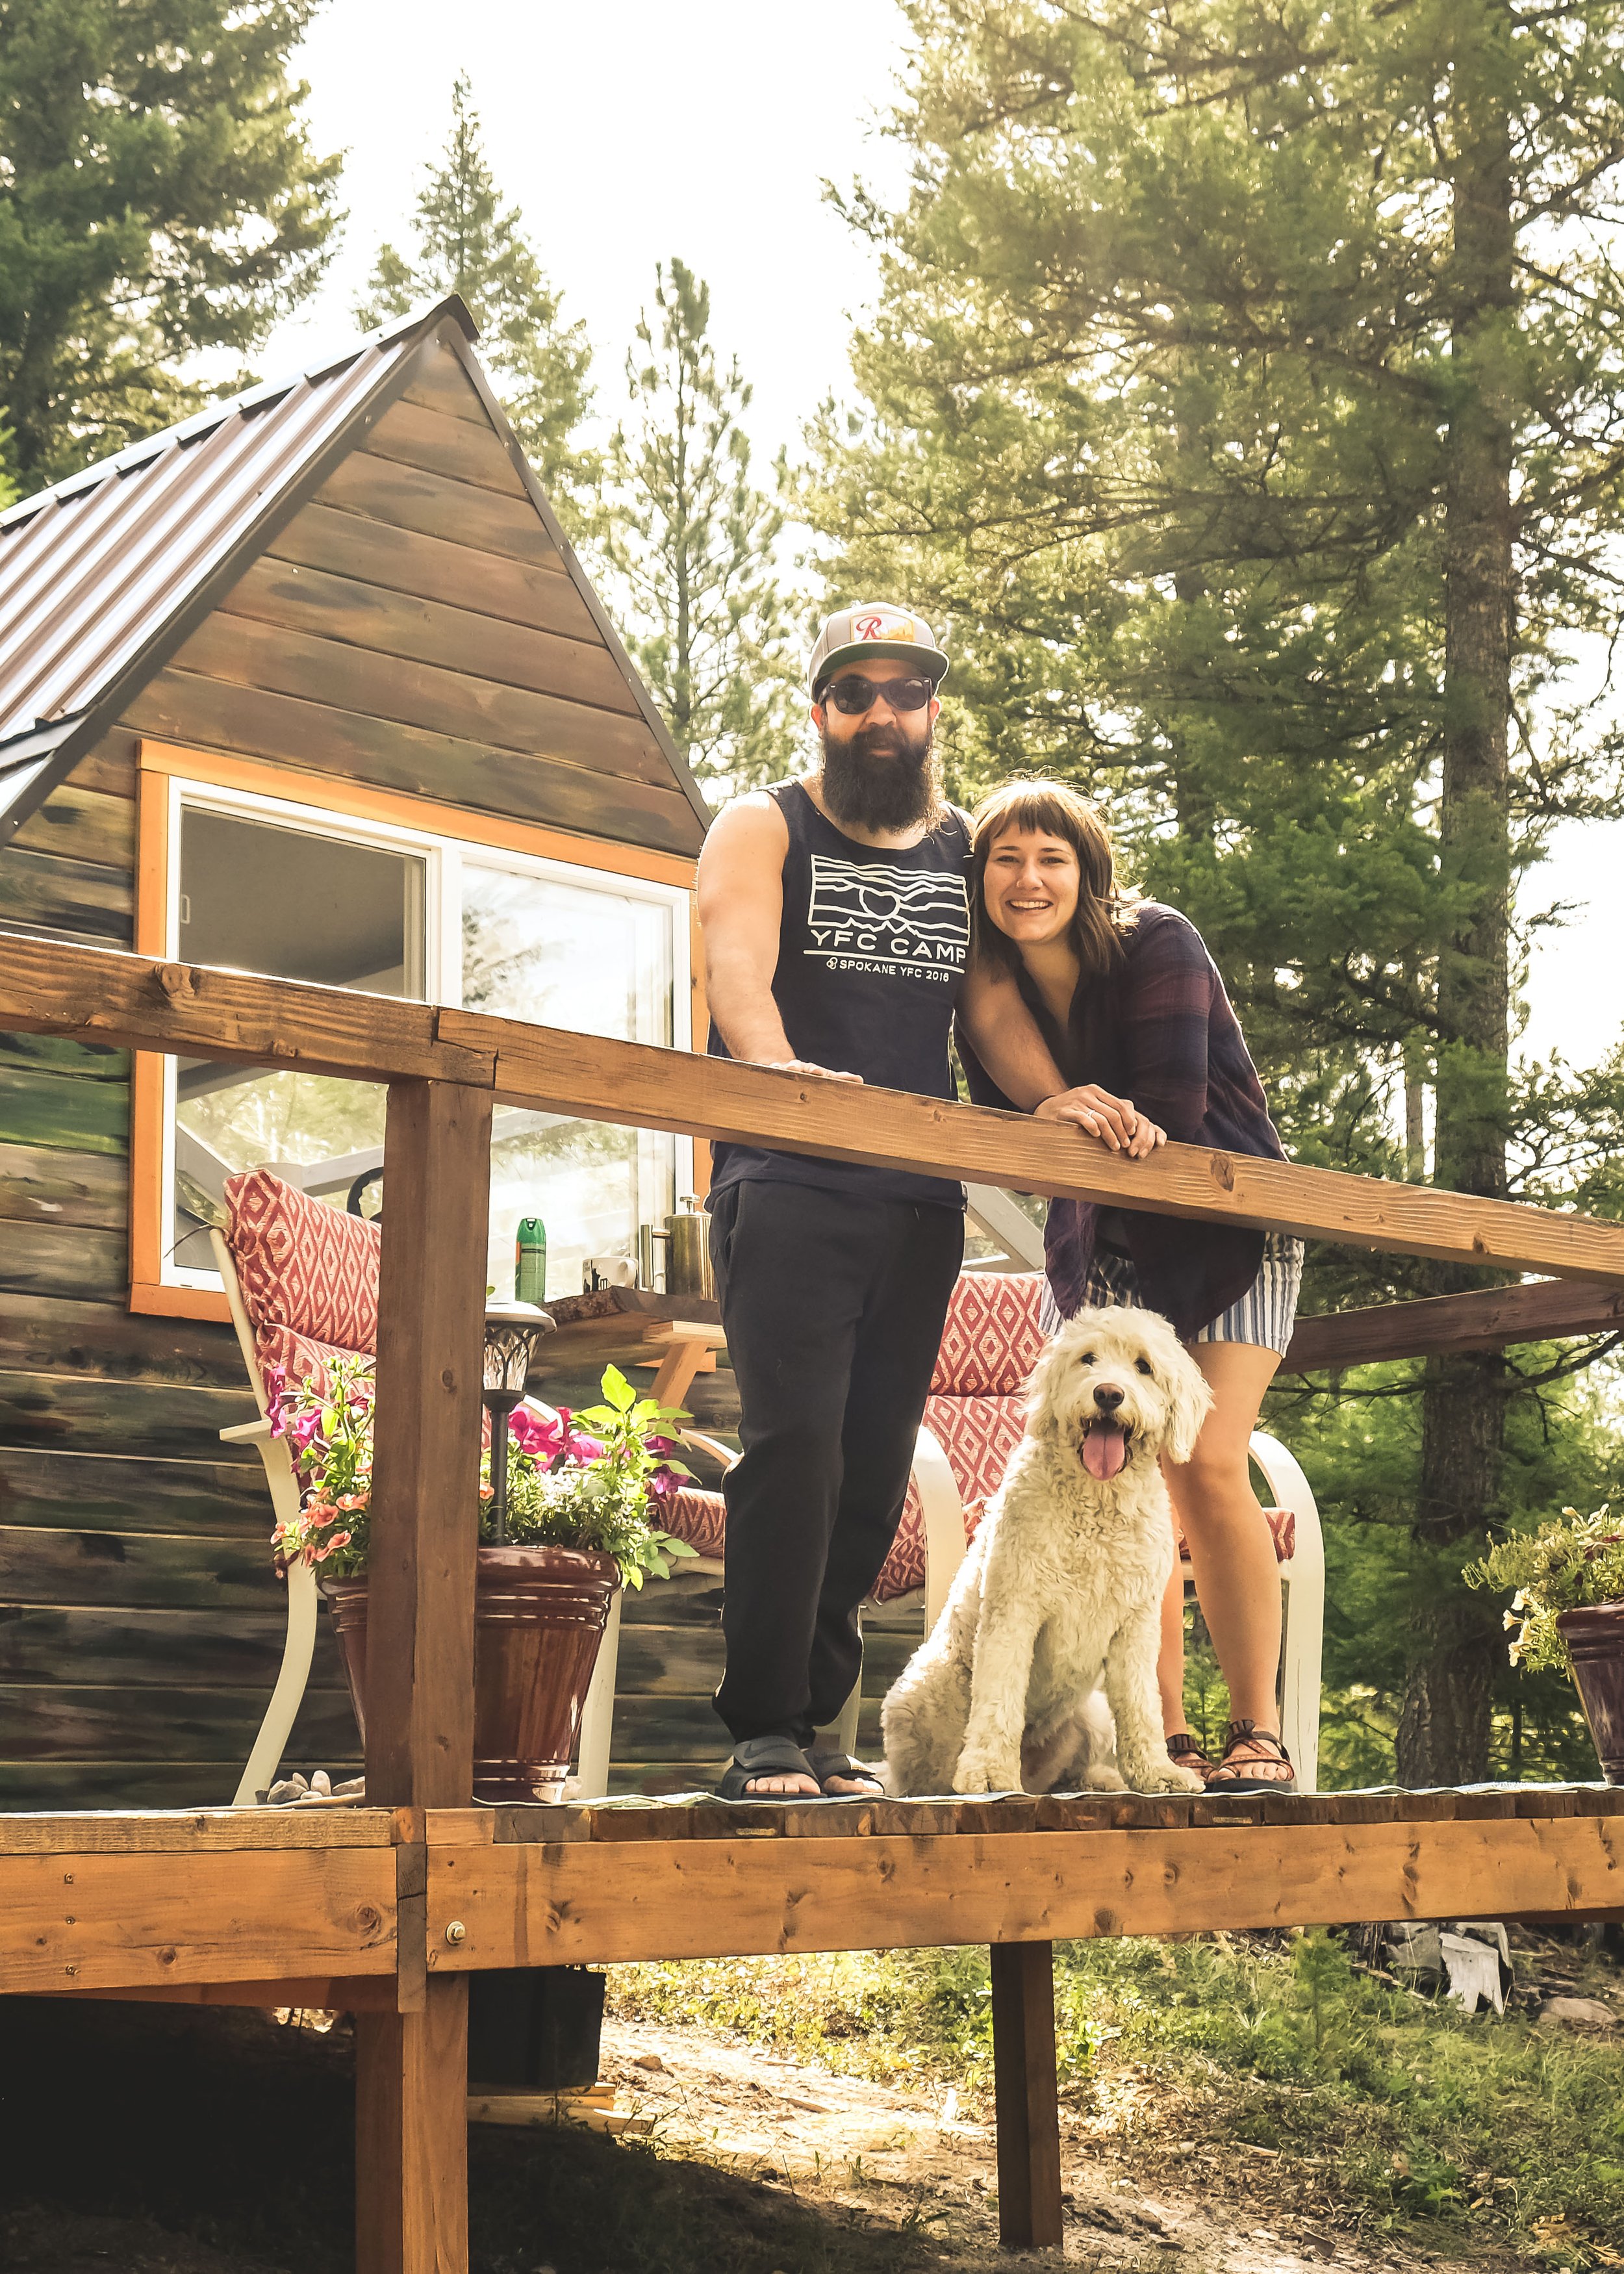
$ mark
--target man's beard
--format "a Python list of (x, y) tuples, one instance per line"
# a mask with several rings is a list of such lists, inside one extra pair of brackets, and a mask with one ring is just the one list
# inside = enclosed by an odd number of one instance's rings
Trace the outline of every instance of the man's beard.
[(922, 823), (934, 827), (943, 813), (942, 786), (930, 729), (917, 746), (896, 726), (864, 727), (845, 742), (835, 742), (825, 728), (821, 734), (823, 762), (821, 782), (823, 802), (832, 819), (871, 832), (904, 831)]

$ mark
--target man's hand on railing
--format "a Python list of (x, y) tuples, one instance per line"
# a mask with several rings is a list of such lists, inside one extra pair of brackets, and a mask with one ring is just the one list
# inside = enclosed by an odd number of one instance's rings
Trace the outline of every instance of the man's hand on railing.
[(829, 1069), (814, 1063), (793, 1058), (757, 1061), (773, 1069), (861, 1086), (863, 1078), (852, 1073)]
[(1167, 1142), (1165, 1130), (1136, 1110), (1131, 1100), (1118, 1098), (1094, 1083), (1063, 1090), (1036, 1104), (1033, 1118), (1071, 1123), (1101, 1141), (1110, 1150), (1125, 1152), (1130, 1158), (1139, 1159)]

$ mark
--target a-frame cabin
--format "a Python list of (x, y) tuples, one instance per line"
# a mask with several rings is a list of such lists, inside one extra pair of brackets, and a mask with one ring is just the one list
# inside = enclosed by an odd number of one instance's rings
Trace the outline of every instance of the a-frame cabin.
[[(468, 312), (453, 298), (359, 342), (289, 382), (261, 387), (81, 473), (0, 516), (0, 923), (45, 936), (455, 1003), (646, 1042), (699, 1042), (690, 885), (707, 809), (525, 461), (475, 355)], [(257, 1458), (221, 1447), (218, 1431), (254, 1413), (206, 1234), (222, 1177), (261, 1160), (336, 1202), (381, 1156), (380, 1090), (10, 1035), (0, 1038), (0, 1810), (228, 1800), (277, 1665), (283, 1606), (267, 1557), (269, 1505)], [(497, 1118), (490, 1278), (507, 1291), (518, 1216), (548, 1220), (553, 1294), (579, 1287), (582, 1255), (621, 1250), (693, 1181), (690, 1141), (512, 1113)], [(290, 1758), (343, 1763), (357, 1744), (327, 1636)]]

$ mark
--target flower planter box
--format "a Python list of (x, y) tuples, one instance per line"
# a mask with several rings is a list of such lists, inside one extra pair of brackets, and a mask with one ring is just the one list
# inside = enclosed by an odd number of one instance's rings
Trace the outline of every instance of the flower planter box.
[[(475, 1609), (475, 1690), (474, 1796), (485, 1802), (554, 1803), (560, 1798), (578, 1737), (581, 1716), (620, 1573), (612, 1555), (557, 1547), (506, 1545), (478, 1548)], [(365, 1576), (323, 1578), (320, 1586), (333, 1615), (357, 1721), (365, 1741), (368, 1580)]]
[(1569, 1651), (1574, 1679), (1606, 1782), (1624, 1785), (1624, 1600), (1567, 1610), (1558, 1615), (1555, 1623)]

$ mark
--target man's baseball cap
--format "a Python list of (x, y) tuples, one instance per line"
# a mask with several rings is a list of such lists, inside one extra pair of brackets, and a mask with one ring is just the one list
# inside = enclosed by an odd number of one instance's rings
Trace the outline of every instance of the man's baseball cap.
[(809, 660), (808, 685), (815, 700), (821, 685), (845, 667), (872, 659), (893, 659), (914, 664), (938, 684), (949, 667), (949, 658), (937, 644), (929, 624), (911, 611), (891, 604), (869, 602), (830, 615), (823, 624)]

